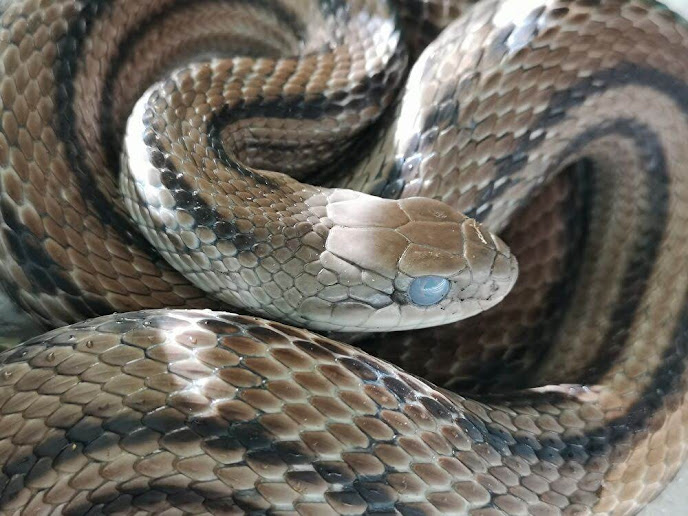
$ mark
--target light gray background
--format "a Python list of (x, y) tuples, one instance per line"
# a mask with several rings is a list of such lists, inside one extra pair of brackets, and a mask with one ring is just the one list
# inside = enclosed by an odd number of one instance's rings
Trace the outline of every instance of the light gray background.
[[(639, 514), (642, 516), (675, 516), (688, 514), (688, 462), (679, 472), (674, 480), (661, 495)], [(37, 329), (30, 319), (14, 307), (0, 291), (0, 347), (19, 342), (23, 337), (27, 337), (37, 333)], [(688, 18), (688, 0), (664, 0), (665, 4)]]

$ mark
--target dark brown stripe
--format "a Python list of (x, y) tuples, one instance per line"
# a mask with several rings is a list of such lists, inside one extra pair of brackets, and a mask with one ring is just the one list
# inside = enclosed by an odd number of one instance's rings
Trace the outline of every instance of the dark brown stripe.
[(59, 138), (65, 143), (69, 165), (77, 181), (81, 197), (96, 214), (101, 223), (114, 228), (126, 244), (145, 250), (149, 255), (155, 255), (155, 252), (145, 239), (137, 233), (131, 221), (112, 209), (112, 205), (99, 189), (95, 177), (95, 171), (90, 170), (84, 159), (84, 152), (79, 148), (75, 124), (76, 116), (74, 110), (75, 93), (73, 81), (78, 72), (84, 44), (88, 39), (95, 20), (108, 14), (111, 4), (105, 0), (93, 0), (85, 4), (69, 25), (67, 32), (57, 43), (58, 55), (53, 72), (58, 90), (56, 97), (56, 131)]
[[(649, 421), (655, 416), (658, 410), (668, 408), (667, 397), (675, 396), (682, 394), (682, 385), (686, 372), (686, 367), (688, 363), (688, 293), (683, 302), (683, 306), (674, 329), (670, 345), (664, 352), (659, 366), (654, 372), (650, 383), (639, 397), (637, 402), (623, 415), (609, 423), (610, 435), (610, 443), (615, 444), (628, 438), (648, 426)], [(674, 403), (680, 403), (680, 400), (674, 399)]]
[[(3, 235), (9, 246), (10, 253), (31, 283), (32, 291), (35, 295), (46, 294), (52, 297), (62, 293), (60, 297), (70, 310), (79, 312), (84, 318), (111, 312), (112, 308), (101, 299), (82, 293), (65, 269), (52, 259), (43, 247), (43, 243), (28, 227), (23, 224), (15, 212), (16, 207), (3, 202), (0, 208), (0, 215), (10, 229), (3, 229)], [(55, 122), (57, 135), (66, 143), (68, 159), (73, 170), (83, 199), (93, 205), (105, 223), (115, 223), (117, 217), (96, 187), (92, 177), (85, 170), (80, 154), (70, 143), (76, 141), (73, 125), (74, 115), (71, 103), (73, 92), (72, 78), (77, 66), (77, 57), (85, 31), (84, 20), (90, 20), (104, 10), (104, 3), (96, 0), (84, 6), (83, 10), (70, 25), (65, 35), (57, 42), (58, 56), (53, 72), (57, 91)], [(32, 311), (46, 323), (53, 321), (52, 314), (40, 312), (40, 306), (28, 306), (21, 301), (20, 290), (13, 282), (3, 281), (3, 286), (10, 297), (21, 306)], [(130, 226), (118, 223), (125, 240)]]
[[(45, 249), (42, 241), (20, 221), (15, 206), (4, 198), (0, 202), (0, 213), (3, 221), (8, 227), (2, 229), (2, 234), (9, 247), (9, 251), (31, 284), (31, 292), (35, 295), (46, 294), (50, 296), (59, 296), (60, 301), (71, 311), (87, 318), (112, 312), (112, 307), (101, 298), (84, 292), (78, 287), (67, 271), (54, 261)], [(41, 318), (41, 323), (45, 324), (54, 321), (53, 315), (41, 309), (43, 304), (35, 304), (28, 307), (23, 303), (21, 294), (24, 290), (13, 282), (3, 281), (4, 290), (11, 299), (24, 309), (30, 309), (33, 314)]]
[[(606, 337), (611, 344), (600, 359), (605, 361), (603, 367), (616, 359), (625, 345), (628, 325), (633, 321), (640, 301), (647, 293), (647, 280), (655, 261), (664, 233), (668, 210), (669, 180), (663, 146), (657, 135), (641, 122), (626, 120), (611, 120), (606, 126), (595, 127), (572, 141), (567, 152), (582, 148), (594, 138), (613, 132), (636, 141), (639, 153), (646, 166), (646, 179), (652, 192), (652, 212), (636, 242), (634, 260), (630, 263), (622, 281), (621, 297), (612, 316), (613, 324)], [(607, 456), (615, 444), (627, 440), (646, 428), (657, 412), (665, 407), (666, 397), (679, 391), (688, 356), (688, 300), (687, 298), (671, 344), (664, 354), (662, 362), (652, 376), (652, 382), (626, 414), (605, 425), (578, 436), (573, 435), (552, 441), (526, 434), (516, 437), (516, 443), (509, 446), (511, 453), (532, 461), (542, 460), (558, 466), (569, 460), (584, 464), (600, 456)], [(659, 92), (675, 101), (688, 119), (688, 88), (684, 82), (670, 75), (651, 69), (625, 63), (614, 69), (601, 71), (568, 90), (555, 95), (540, 119), (521, 139), (516, 152), (497, 161), (499, 176), (507, 178), (506, 189), (510, 178), (526, 166), (529, 154), (545, 140), (548, 129), (557, 125), (571, 109), (582, 104), (591, 96), (606, 90), (627, 86), (645, 86)], [(536, 400), (556, 404), (566, 401), (566, 396), (557, 394), (534, 394), (530, 396), (519, 394), (518, 402), (500, 396), (480, 397), (484, 401), (506, 402), (512, 404), (527, 404)], [(503, 439), (488, 425), (478, 420), (474, 425), (482, 439)], [(499, 193), (490, 184), (482, 193), (478, 205), (497, 197)], [(588, 380), (598, 378), (605, 371), (601, 368), (592, 372)], [(483, 220), (490, 210), (469, 214)], [(464, 413), (454, 413), (457, 422), (467, 417)], [(531, 139), (531, 134), (541, 132), (539, 137)]]
[[(155, 261), (163, 261), (157, 252), (136, 229), (131, 221), (116, 211), (98, 188), (95, 178), (96, 171), (91, 170), (84, 160), (84, 152), (79, 146), (74, 123), (76, 118), (74, 110), (75, 94), (73, 81), (79, 70), (83, 46), (90, 36), (95, 20), (110, 13), (110, 3), (106, 0), (92, 0), (84, 5), (82, 9), (70, 23), (66, 34), (57, 42), (58, 56), (53, 72), (57, 86), (55, 123), (57, 134), (65, 144), (69, 165), (75, 176), (81, 197), (95, 213), (102, 224), (113, 227), (127, 245), (141, 249)], [(47, 254), (38, 238), (15, 217), (11, 206), (2, 205), (0, 211), (11, 230), (4, 230), (4, 236), (16, 261), (31, 282), (35, 293), (42, 293), (54, 296), (63, 291), (61, 299), (74, 311), (87, 318), (112, 312), (112, 307), (101, 299), (81, 292), (68, 273)], [(134, 42), (126, 38), (118, 57), (111, 63), (109, 72), (114, 77)], [(23, 305), (16, 286), (8, 282), (2, 282), (11, 298)], [(294, 26), (294, 17), (285, 12), (281, 17), (287, 26)], [(138, 38), (152, 25), (156, 18), (142, 24)], [(110, 101), (107, 88), (112, 85), (106, 81), (105, 93), (102, 98)], [(192, 4), (188, 0), (180, 1), (174, 7)], [(38, 314), (47, 321), (51, 321), (51, 314)], [(120, 137), (102, 141), (120, 142)], [(112, 165), (118, 166), (118, 159), (112, 159)], [(236, 2), (245, 0), (228, 0)], [(267, 2), (258, 0), (268, 6)], [(105, 118), (109, 119), (107, 112)]]
[(647, 294), (652, 273), (665, 233), (668, 215), (669, 191), (670, 180), (664, 151), (660, 138), (649, 126), (630, 119), (613, 120), (586, 131), (573, 140), (562, 153), (562, 160), (583, 150), (590, 142), (605, 136), (616, 136), (633, 141), (640, 160), (649, 197), (647, 210), (635, 234), (630, 260), (623, 275), (617, 300), (610, 318), (611, 324), (603, 339), (604, 344), (599, 353), (589, 364), (585, 377), (576, 381), (592, 384), (597, 383), (615, 362), (623, 350), (631, 327), (641, 303)]
[[(479, 213), (476, 212), (477, 208), (499, 197), (504, 190), (512, 186), (511, 178), (526, 167), (530, 153), (541, 146), (547, 137), (548, 129), (555, 127), (566, 117), (569, 111), (582, 104), (591, 97), (605, 91), (626, 86), (642, 86), (656, 90), (674, 100), (687, 115), (688, 113), (688, 89), (683, 81), (673, 76), (654, 69), (624, 62), (614, 68), (602, 70), (581, 80), (570, 88), (553, 95), (547, 108), (538, 119), (517, 141), (513, 152), (503, 157), (496, 157), (495, 163), (497, 171), (495, 179), (505, 179), (495, 191), (494, 181), (476, 193), (475, 209), (465, 214), (482, 223), (492, 209), (491, 205)], [(405, 157), (394, 165), (398, 171), (386, 175), (395, 183), (403, 182), (402, 186), (395, 184), (391, 189), (396, 198), (402, 196), (406, 183), (404, 179), (404, 168), (417, 159), (421, 144), (427, 145), (426, 141), (421, 142), (419, 135), (403, 149)], [(426, 119), (444, 123), (451, 123), (458, 119), (461, 106), (454, 100), (447, 96), (442, 102), (438, 102), (433, 111), (429, 109)], [(527, 203), (530, 199), (524, 199), (523, 204)], [(424, 139), (430, 138), (427, 134)]]
[[(257, 182), (267, 185), (266, 179), (253, 173), (246, 167), (231, 157), (225, 150), (221, 135), (226, 128), (242, 120), (257, 118), (301, 120), (316, 120), (328, 117), (334, 118), (346, 111), (360, 111), (370, 106), (379, 106), (391, 87), (395, 87), (400, 78), (395, 72), (388, 77), (366, 77), (360, 84), (360, 94), (341, 105), (338, 98), (328, 98), (322, 93), (316, 98), (310, 94), (307, 101), (305, 96), (301, 95), (266, 101), (259, 97), (255, 102), (249, 102), (234, 106), (224, 106), (212, 117), (208, 124), (209, 141), (222, 163)], [(340, 152), (350, 149), (353, 141), (342, 142)], [(279, 148), (280, 143), (276, 143), (274, 148)]]
[[(153, 151), (151, 160), (161, 172), (162, 183), (172, 194), (176, 204), (174, 208), (188, 212), (194, 219), (196, 227), (206, 227), (211, 229), (219, 239), (231, 241), (239, 251), (250, 251), (257, 242), (252, 234), (242, 233), (233, 222), (224, 218), (213, 208), (204, 201), (196, 190), (187, 183), (182, 174), (177, 172), (172, 162), (163, 158), (161, 162), (154, 158), (162, 155), (161, 151)], [(163, 230), (165, 228), (157, 228)]]
[[(56, 62), (54, 69), (56, 83), (63, 86), (59, 88), (56, 102), (57, 132), (61, 140), (66, 144), (68, 160), (77, 180), (82, 198), (87, 201), (97, 214), (99, 219), (103, 224), (113, 227), (128, 245), (136, 246), (152, 256), (157, 256), (157, 252), (135, 229), (131, 221), (112, 209), (110, 204), (97, 187), (94, 175), (95, 171), (90, 170), (83, 158), (84, 153), (79, 147), (76, 135), (74, 106), (75, 96), (73, 81), (78, 72), (85, 42), (89, 39), (95, 20), (108, 14), (110, 9), (110, 3), (106, 0), (93, 0), (86, 4), (76, 17), (71, 21), (67, 32), (58, 43), (59, 58)], [(126, 38), (119, 55), (110, 65), (114, 71), (109, 73), (116, 74), (128, 52)], [(295, 18), (285, 10), (280, 14), (287, 26), (295, 26)], [(141, 32), (133, 31), (132, 36), (142, 37), (143, 31), (151, 25), (145, 22), (140, 27)], [(174, 4), (175, 8), (189, 4), (191, 0), (181, 0)], [(260, 4), (271, 7), (274, 5), (262, 0), (255, 0)], [(227, 0), (233, 2), (248, 0)], [(108, 98), (106, 90), (103, 99)]]
[[(577, 137), (570, 143), (561, 158), (562, 163), (573, 152), (580, 150), (593, 139), (609, 131), (635, 141), (641, 158), (646, 166), (646, 177), (652, 197), (651, 201), (653, 208), (638, 235), (634, 250), (634, 258), (624, 275), (621, 296), (612, 318), (613, 324), (607, 336), (611, 345), (600, 359), (607, 366), (622, 349), (628, 326), (633, 319), (639, 300), (643, 298), (647, 277), (650, 273), (664, 233), (668, 208), (669, 182), (663, 148), (658, 136), (642, 123), (630, 120), (613, 120), (602, 126), (590, 129)], [(477, 194), (476, 208), (499, 197), (504, 191), (512, 186), (511, 179), (527, 165), (529, 154), (545, 141), (548, 129), (554, 127), (566, 118), (569, 111), (585, 102), (589, 98), (606, 90), (628, 86), (642, 86), (652, 88), (675, 101), (688, 119), (688, 88), (683, 81), (662, 72), (628, 63), (623, 63), (616, 68), (599, 72), (583, 80), (568, 90), (556, 93), (541, 117), (520, 139), (513, 154), (497, 160), (497, 178), (507, 178), (497, 190), (492, 183)], [(480, 213), (473, 211), (466, 214), (483, 221), (492, 208), (490, 204), (488, 208)], [(590, 379), (598, 378), (604, 371), (600, 369), (591, 372)], [(429, 117), (434, 119), (441, 116), (430, 113)], [(556, 170), (557, 166), (553, 162), (551, 169)], [(531, 134), (540, 134), (535, 138), (531, 138)], [(442, 117), (450, 116), (445, 112)]]
[[(202, 0), (198, 1), (184, 0), (178, 0), (168, 6), (161, 12), (156, 13), (135, 28), (123, 38), (116, 55), (109, 63), (101, 94), (102, 103), (101, 108), (100, 127), (101, 141), (110, 143), (105, 148), (106, 163), (112, 173), (118, 173), (122, 138), (120, 134), (116, 134), (113, 122), (113, 107), (114, 100), (111, 94), (114, 90), (115, 81), (119, 75), (123, 65), (132, 58), (133, 53), (142, 40), (152, 29), (161, 24), (163, 20), (190, 6), (200, 10), (213, 5), (226, 4), (247, 5), (276, 15), (285, 28), (299, 39), (303, 39), (306, 29), (302, 22), (291, 12), (283, 8), (281, 4), (264, 0)], [(259, 54), (264, 57), (269, 55), (267, 48), (257, 35), (254, 43), (255, 47), (265, 50)]]
[[(583, 79), (568, 89), (554, 94), (547, 108), (536, 122), (519, 139), (514, 152), (496, 161), (497, 173), (495, 179), (506, 178), (506, 183), (501, 188), (507, 188), (511, 182), (510, 178), (526, 167), (530, 153), (541, 146), (547, 138), (548, 130), (555, 127), (565, 119), (571, 110), (581, 105), (591, 97), (613, 89), (629, 86), (647, 87), (661, 93), (674, 101), (688, 117), (688, 89), (684, 81), (658, 70), (629, 63), (622, 63), (615, 68), (602, 70)], [(492, 183), (478, 193), (480, 203), (488, 203), (500, 194), (494, 190), (494, 184)], [(491, 205), (487, 210), (478, 213), (466, 213), (482, 222), (491, 209)]]

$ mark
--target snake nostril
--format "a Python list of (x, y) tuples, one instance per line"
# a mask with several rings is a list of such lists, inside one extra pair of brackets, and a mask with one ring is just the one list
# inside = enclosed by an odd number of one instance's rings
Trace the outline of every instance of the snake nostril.
[(449, 291), (450, 283), (448, 279), (437, 276), (424, 276), (413, 279), (409, 289), (409, 296), (411, 301), (415, 304), (421, 306), (428, 306), (436, 304), (443, 300)]

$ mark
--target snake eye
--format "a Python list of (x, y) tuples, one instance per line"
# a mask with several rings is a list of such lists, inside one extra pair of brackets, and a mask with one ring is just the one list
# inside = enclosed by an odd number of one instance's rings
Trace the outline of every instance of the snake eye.
[(421, 306), (428, 306), (436, 304), (445, 298), (450, 288), (450, 282), (445, 278), (437, 276), (423, 276), (414, 279), (411, 283), (409, 290), (409, 296), (411, 301), (415, 304)]

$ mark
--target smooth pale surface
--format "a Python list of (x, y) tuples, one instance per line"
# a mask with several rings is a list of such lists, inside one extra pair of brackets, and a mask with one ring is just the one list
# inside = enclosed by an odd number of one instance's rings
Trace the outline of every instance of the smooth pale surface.
[[(36, 334), (42, 331), (30, 319), (16, 308), (0, 290), (0, 348), (15, 344), (28, 337)], [(660, 516), (684, 514), (688, 503), (688, 462), (678, 473), (676, 477), (660, 496), (641, 512), (639, 516)], [(662, 0), (665, 5), (688, 18), (688, 0)]]

